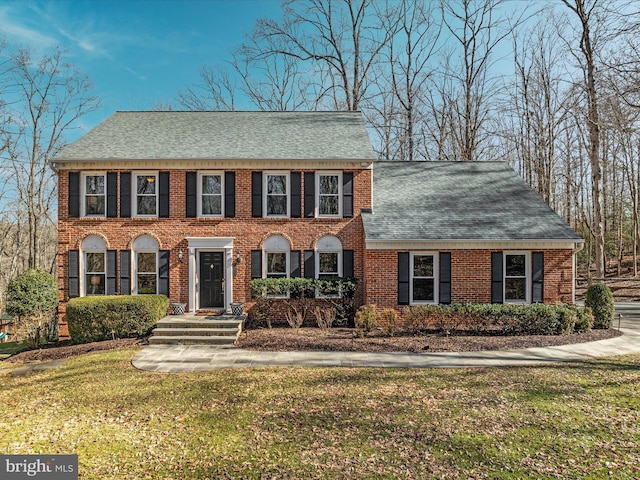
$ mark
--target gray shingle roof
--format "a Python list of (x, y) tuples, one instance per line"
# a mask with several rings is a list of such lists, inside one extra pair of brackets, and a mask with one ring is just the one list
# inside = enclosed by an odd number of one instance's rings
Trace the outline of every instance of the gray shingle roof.
[(580, 237), (516, 174), (508, 164), (501, 162), (375, 162), (373, 168), (374, 174), (373, 213), (362, 213), (367, 240), (546, 240), (581, 241)]
[(55, 158), (55, 162), (91, 160), (179, 160), (183, 159), (282, 160), (360, 160), (373, 161), (375, 156), (360, 112), (199, 112), (116, 112), (77, 141), (61, 151)]

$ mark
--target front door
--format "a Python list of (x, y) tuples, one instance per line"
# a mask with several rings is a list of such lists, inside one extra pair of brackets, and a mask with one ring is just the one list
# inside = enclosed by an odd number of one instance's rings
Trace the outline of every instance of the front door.
[(200, 273), (199, 286), (199, 308), (224, 307), (224, 295), (223, 291), (224, 279), (224, 252), (200, 252), (199, 273)]

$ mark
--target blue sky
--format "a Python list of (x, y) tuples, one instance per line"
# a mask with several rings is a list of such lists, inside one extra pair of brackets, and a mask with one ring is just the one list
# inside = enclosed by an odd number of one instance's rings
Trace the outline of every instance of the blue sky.
[(57, 45), (68, 51), (68, 60), (91, 78), (102, 105), (100, 110), (84, 118), (81, 122), (79, 134), (95, 125), (117, 110), (133, 110), (148, 109), (161, 102), (173, 101), (178, 90), (198, 81), (198, 71), (203, 64), (214, 65), (227, 59), (229, 49), (241, 43), (244, 35), (250, 33), (257, 19), (266, 16), (276, 19), (280, 12), (280, 0), (63, 0), (40, 1), (19, 0), (0, 0), (0, 33), (11, 46), (30, 46), (39, 52), (46, 52)]

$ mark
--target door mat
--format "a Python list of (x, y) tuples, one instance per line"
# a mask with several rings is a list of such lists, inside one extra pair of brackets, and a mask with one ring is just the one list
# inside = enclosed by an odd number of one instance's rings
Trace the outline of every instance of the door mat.
[(224, 310), (209, 310), (207, 311), (200, 311), (196, 312), (196, 316), (218, 316), (224, 313)]

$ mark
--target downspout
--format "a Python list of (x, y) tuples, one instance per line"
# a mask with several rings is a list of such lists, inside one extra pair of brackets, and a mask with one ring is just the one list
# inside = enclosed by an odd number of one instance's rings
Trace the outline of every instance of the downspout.
[(578, 253), (584, 249), (584, 241), (579, 243), (574, 246), (573, 250), (572, 271), (573, 269), (572, 288), (572, 303), (574, 306), (576, 301), (575, 297), (576, 279), (576, 257)]

